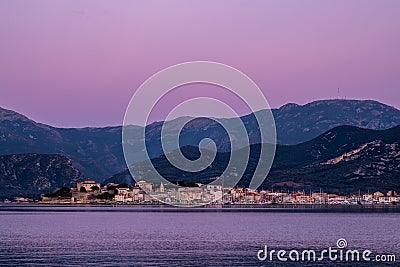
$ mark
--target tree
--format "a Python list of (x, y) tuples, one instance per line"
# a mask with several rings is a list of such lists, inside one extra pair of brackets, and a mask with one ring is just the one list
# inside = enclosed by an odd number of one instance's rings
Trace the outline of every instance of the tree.
[(110, 194), (107, 192), (104, 193), (100, 195), (97, 195), (96, 198), (99, 199), (109, 200), (113, 200), (114, 196), (115, 196), (114, 194)]
[(45, 194), (43, 195), (46, 197), (70, 197), (72, 195), (71, 192), (70, 188), (66, 187), (61, 187), (63, 188), (58, 189), (53, 192)]
[(97, 186), (92, 186), (91, 189), (93, 191), (98, 191), (101, 189)]
[(116, 189), (118, 187), (116, 186), (107, 186), (107, 190), (111, 191)]
[(116, 187), (119, 188), (129, 188), (129, 185), (127, 183), (123, 183), (121, 184), (120, 184)]

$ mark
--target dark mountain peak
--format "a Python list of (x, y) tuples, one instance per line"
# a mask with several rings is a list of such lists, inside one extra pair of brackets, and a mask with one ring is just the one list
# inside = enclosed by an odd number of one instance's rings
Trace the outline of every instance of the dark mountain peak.
[(394, 127), (400, 124), (400, 111), (393, 107), (371, 100), (349, 100), (333, 99), (331, 100), (319, 100), (303, 105), (291, 105), (289, 109), (285, 106), (277, 110), (273, 110), (277, 129), (278, 142), (282, 144), (294, 144), (304, 142), (312, 139), (334, 127), (344, 125), (350, 125), (369, 129), (382, 130)]
[(297, 108), (301, 106), (295, 103), (288, 103), (284, 105), (279, 108), (279, 110), (285, 111), (289, 111), (295, 108)]
[(372, 105), (381, 106), (385, 106), (389, 107), (389, 106), (380, 102), (373, 100), (365, 100), (347, 99), (325, 99), (321, 100), (316, 100), (302, 106), (310, 106), (329, 105), (344, 105), (342, 106), (349, 105), (354, 105), (358, 106), (363, 105), (367, 105), (374, 106)]
[(375, 130), (357, 127), (355, 126), (344, 125), (342, 126), (338, 126), (326, 132), (322, 135), (308, 142), (317, 142), (317, 140), (323, 140), (329, 142), (333, 140), (341, 142), (346, 142), (348, 143), (352, 141), (357, 142), (361, 142), (359, 141), (365, 140), (365, 142), (370, 141), (373, 139), (384, 141), (388, 143), (393, 142), (398, 142), (400, 134), (400, 125), (386, 130)]
[(350, 135), (351, 136), (357, 136), (361, 134), (376, 134), (376, 130), (367, 129), (354, 126), (346, 125), (340, 125), (342, 126), (337, 126), (326, 132), (322, 135), (316, 138), (317, 139), (331, 140), (332, 139), (345, 139), (349, 140)]
[(395, 107), (384, 104), (375, 100), (366, 100), (344, 99), (327, 99), (323, 100), (319, 100), (313, 101), (303, 105), (295, 104), (297, 103), (289, 103), (279, 108), (279, 110), (284, 110), (296, 108), (301, 109), (313, 108), (330, 107), (352, 108), (358, 107), (364, 110), (369, 110), (373, 109), (387, 111), (399, 111)]
[(314, 160), (314, 155), (316, 159), (317, 158), (322, 159), (329, 155), (335, 155), (344, 153), (348, 150), (356, 149), (358, 147), (363, 144), (371, 141), (382, 136), (380, 133), (382, 131), (373, 130), (351, 126), (344, 125), (336, 127), (313, 139), (307, 142), (298, 145), (299, 151), (308, 151), (311, 157), (310, 159)]
[(23, 121), (32, 121), (25, 116), (14, 111), (6, 109), (0, 107), (0, 121), (18, 121), (16, 120)]

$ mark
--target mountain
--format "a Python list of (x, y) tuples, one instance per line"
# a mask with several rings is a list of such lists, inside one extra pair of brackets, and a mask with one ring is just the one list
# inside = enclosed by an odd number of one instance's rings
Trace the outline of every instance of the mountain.
[(315, 101), (305, 105), (289, 104), (285, 105), (280, 108), (272, 111), (275, 119), (279, 144), (297, 144), (308, 141), (337, 126), (347, 125), (376, 130), (385, 130), (400, 125), (400, 111), (390, 106), (385, 105), (376, 101), (368, 100), (361, 101), (359, 100), (322, 100)]
[(57, 128), (35, 122), (13, 111), (0, 109), (0, 155), (28, 153), (49, 154), (62, 154), (68, 156), (73, 160), (74, 166), (88, 177), (92, 177), (96, 179), (101, 180), (110, 175), (110, 173), (117, 172), (126, 166), (123, 156), (121, 144), (121, 127), (89, 128), (78, 129), (70, 128)]
[(400, 191), (400, 126), (385, 130), (378, 131), (346, 126), (339, 126), (312, 140), (299, 145), (278, 147), (277, 155), (273, 169), (263, 185), (267, 187), (284, 187), (291, 184), (304, 189), (308, 187), (315, 189), (322, 188), (331, 192), (354, 193), (360, 190), (364, 192), (378, 190), (386, 191), (391, 190)]
[[(52, 154), (63, 154), (72, 159), (74, 166), (86, 176), (101, 181), (122, 170), (126, 167), (121, 144), (121, 127), (87, 128), (57, 128), (36, 122), (13, 111), (0, 108), (0, 155), (27, 153)], [(310, 140), (338, 125), (349, 125), (379, 130), (393, 127), (400, 124), (400, 111), (394, 108), (375, 101), (343, 100), (321, 100), (304, 105), (288, 104), (278, 109), (272, 109), (276, 124), (278, 143), (283, 144), (296, 144)], [(228, 135), (222, 127), (212, 119), (198, 118), (185, 125), (180, 135), (180, 142), (179, 147), (188, 146), (197, 146), (202, 139), (206, 137), (213, 139), (216, 143), (219, 152), (231, 151)], [(161, 148), (160, 137), (163, 122), (156, 122), (146, 127), (148, 147), (152, 159), (165, 153)], [(260, 142), (259, 128), (253, 114), (249, 114), (240, 118), (248, 131), (250, 143), (255, 144)], [(182, 117), (165, 123), (166, 136), (164, 140), (168, 146), (167, 153), (178, 148), (171, 135), (176, 132)], [(129, 130), (131, 135), (129, 142), (133, 151), (141, 151), (139, 140), (143, 128), (138, 126), (130, 126)], [(243, 138), (236, 138), (238, 142), (232, 149), (236, 150), (246, 145)], [(141, 153), (134, 153), (133, 162), (140, 162), (146, 159)], [(230, 126), (237, 122), (239, 118), (224, 119)], [(233, 137), (238, 136), (238, 131), (233, 129)], [(258, 111), (261, 117), (266, 111)]]
[[(364, 192), (378, 190), (386, 191), (391, 190), (400, 191), (400, 126), (385, 130), (372, 130), (348, 126), (339, 126), (307, 142), (296, 145), (278, 145), (274, 162), (271, 171), (261, 187), (264, 188), (310, 190), (317, 190), (321, 188), (326, 191), (340, 193), (354, 193), (360, 190)], [(171, 181), (199, 182), (207, 183), (222, 174), (227, 165), (230, 153), (217, 153), (216, 159), (210, 167), (198, 173), (185, 172), (178, 170), (168, 162), (164, 155), (151, 160), (155, 167), (165, 178)], [(259, 157), (259, 145), (251, 145), (250, 161), (244, 176), (238, 183), (242, 186), (247, 186), (254, 170)], [(153, 176), (149, 165), (149, 161), (134, 164), (131, 168), (136, 179)], [(104, 183), (118, 181), (122, 179), (126, 182), (133, 181), (128, 169), (109, 178)], [(195, 159), (200, 156), (198, 148), (186, 146), (181, 149), (188, 158)], [(240, 149), (234, 153), (241, 153)]]
[(20, 196), (36, 197), (43, 193), (47, 193), (57, 188), (65, 186), (71, 187), (76, 186), (76, 182), (80, 181), (84, 178), (77, 169), (73, 167), (70, 159), (62, 155), (25, 154), (12, 155), (0, 156), (0, 199), (9, 198)]

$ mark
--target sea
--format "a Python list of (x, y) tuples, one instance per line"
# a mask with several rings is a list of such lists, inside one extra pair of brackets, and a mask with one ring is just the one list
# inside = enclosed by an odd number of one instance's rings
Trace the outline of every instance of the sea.
[[(400, 213), (291, 212), (252, 210), (243, 211), (239, 210), (206, 210), (120, 207), (47, 207), (22, 205), (9, 207), (0, 207), (0, 266), (400, 266)], [(296, 252), (291, 253), (292, 258), (288, 258), (290, 251), (295, 250), (299, 255), (305, 250), (313, 250), (319, 254), (330, 247), (338, 250), (335, 260), (326, 257), (319, 259), (296, 258)], [(339, 245), (344, 254), (348, 250), (371, 251), (367, 260), (339, 259)], [(271, 250), (287, 252), (279, 260), (276, 254), (269, 258)], [(390, 262), (377, 261), (376, 255), (390, 258)], [(266, 247), (268, 257), (264, 258)]]

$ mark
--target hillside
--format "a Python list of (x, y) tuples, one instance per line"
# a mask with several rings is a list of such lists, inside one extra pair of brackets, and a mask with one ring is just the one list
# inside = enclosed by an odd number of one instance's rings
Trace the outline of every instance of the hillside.
[(0, 199), (11, 198), (17, 196), (37, 197), (42, 193), (46, 193), (63, 186), (76, 186), (76, 182), (83, 180), (83, 176), (77, 169), (73, 167), (70, 158), (60, 155), (26, 154), (18, 154), (14, 155), (0, 156)]
[[(373, 190), (395, 190), (400, 191), (400, 126), (381, 131), (364, 129), (350, 126), (339, 126), (325, 133), (314, 139), (304, 143), (290, 146), (278, 145), (274, 163), (270, 173), (261, 187), (266, 188), (301, 190), (317, 190), (322, 189), (330, 192), (343, 193)], [(155, 167), (164, 177), (171, 181), (201, 182), (208, 183), (214, 178), (222, 174), (229, 158), (229, 153), (218, 153), (216, 159), (210, 167), (199, 173), (192, 173), (179, 171), (168, 162), (164, 156), (158, 157), (152, 160)], [(251, 150), (251, 159), (246, 172), (239, 185), (247, 186), (254, 170), (255, 164), (258, 160), (257, 145), (252, 145)], [(136, 179), (152, 176), (149, 166), (149, 162), (142, 162), (131, 166)], [(182, 147), (183, 153), (194, 159), (199, 156), (197, 147)], [(131, 180), (130, 173), (126, 170), (111, 177), (105, 182), (112, 182), (123, 177), (127, 181)], [(241, 153), (240, 150), (233, 153)]]

